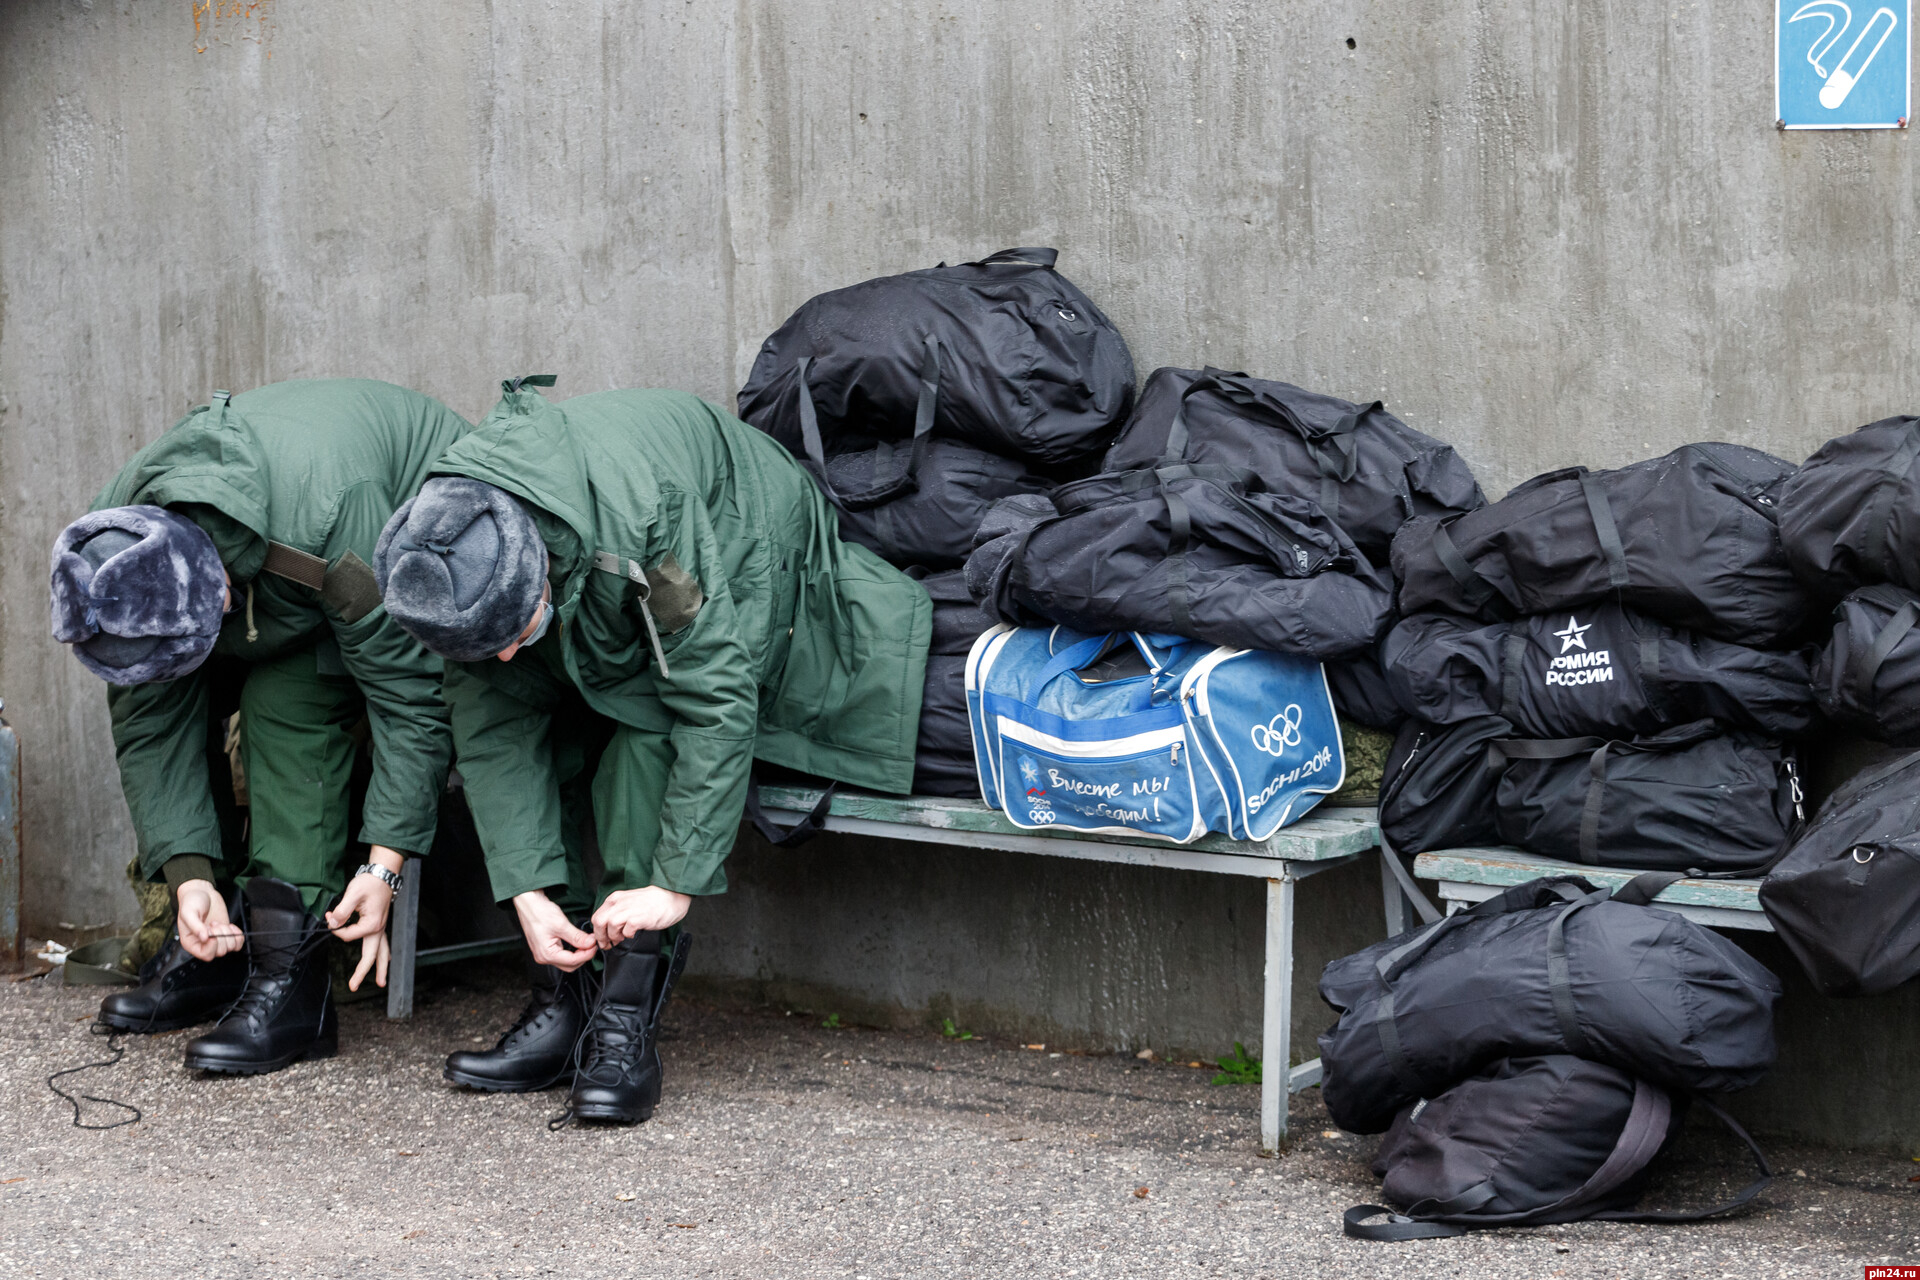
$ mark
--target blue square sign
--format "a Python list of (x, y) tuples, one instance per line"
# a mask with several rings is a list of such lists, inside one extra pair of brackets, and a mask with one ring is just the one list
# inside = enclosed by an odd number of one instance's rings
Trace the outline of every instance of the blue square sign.
[(1910, 0), (1776, 0), (1776, 119), (1788, 129), (1853, 129), (1905, 127), (1910, 115)]

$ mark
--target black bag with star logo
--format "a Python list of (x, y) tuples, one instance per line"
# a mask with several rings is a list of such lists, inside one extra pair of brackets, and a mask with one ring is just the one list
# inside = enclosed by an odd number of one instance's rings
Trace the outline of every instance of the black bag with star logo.
[(1671, 625), (1756, 648), (1789, 648), (1822, 620), (1811, 591), (1794, 577), (1783, 549), (1776, 507), (1795, 466), (1758, 450), (1724, 443), (1703, 443), (1615, 470), (1595, 472), (1577, 467), (1537, 476), (1486, 507), (1453, 517), (1421, 515), (1403, 525), (1393, 539), (1391, 559), (1403, 616), (1439, 609), (1488, 622), (1530, 615), (1557, 614), (1608, 599)]
[(1807, 660), (1801, 653), (1763, 650), (1688, 632), (1608, 601), (1505, 623), (1483, 624), (1451, 614), (1425, 613), (1402, 619), (1382, 642), (1383, 666), (1395, 699), (1414, 716), (1437, 725), (1454, 725), (1488, 714), (1502, 716), (1523, 737), (1554, 738), (1594, 735), (1628, 738), (1707, 718), (1759, 734), (1788, 738), (1808, 731), (1816, 706)]

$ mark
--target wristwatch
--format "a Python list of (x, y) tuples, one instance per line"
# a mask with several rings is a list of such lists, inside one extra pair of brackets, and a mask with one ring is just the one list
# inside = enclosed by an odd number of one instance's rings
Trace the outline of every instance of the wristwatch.
[(371, 875), (385, 884), (391, 891), (398, 893), (403, 883), (403, 876), (377, 864), (367, 863), (356, 868), (354, 875)]

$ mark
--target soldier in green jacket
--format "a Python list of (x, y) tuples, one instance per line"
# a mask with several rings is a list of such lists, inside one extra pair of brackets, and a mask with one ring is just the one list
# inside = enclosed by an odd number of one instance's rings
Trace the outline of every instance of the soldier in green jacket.
[[(215, 1030), (187, 1044), (186, 1065), (226, 1073), (260, 1073), (336, 1049), (329, 969), (318, 950), (328, 931), (362, 946), (351, 988), (372, 971), (383, 986), (387, 964), (386, 916), (405, 856), (428, 851), (450, 760), (451, 734), (440, 690), (442, 664), (385, 614), (371, 563), (381, 528), (470, 425), (435, 399), (377, 381), (284, 382), (232, 397), (222, 391), (136, 455), (56, 542), (52, 575), (54, 635), (106, 681), (118, 763), (145, 876), (174, 886), (179, 929), (144, 986), (107, 997), (100, 1016), (112, 1027), (161, 1031), (224, 1015)], [(236, 711), (248, 801), (246, 850), (229, 853), (213, 778), (223, 775), (226, 721)], [(370, 738), (371, 768), (357, 833), (349, 830), (349, 782), (361, 736)], [(349, 876), (355, 841), (371, 847), (367, 863)]]
[[(447, 1078), (482, 1090), (540, 1089), (572, 1075), (570, 1113), (585, 1120), (644, 1121), (660, 1097), (657, 1018), (686, 955), (686, 935), (664, 942), (696, 896), (721, 893), (755, 758), (879, 791), (909, 790), (932, 608), (923, 589), (864, 549), (839, 541), (835, 517), (811, 480), (772, 439), (690, 394), (656, 390), (608, 391), (551, 404), (515, 379), (492, 414), (439, 461), (418, 499), (393, 517), (375, 560), (389, 614), (448, 660), (445, 688), (461, 767), (496, 898), (513, 903), (535, 958), (556, 972), (493, 1052), (452, 1054)], [(605, 876), (590, 887), (583, 854), (589, 807)]]

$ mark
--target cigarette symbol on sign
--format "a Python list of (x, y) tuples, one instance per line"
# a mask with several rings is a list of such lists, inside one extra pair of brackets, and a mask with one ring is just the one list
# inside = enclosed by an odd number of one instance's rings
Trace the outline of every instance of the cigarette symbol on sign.
[[(1839, 0), (1812, 0), (1792, 13), (1789, 23), (1820, 18), (1827, 20), (1827, 29), (1807, 50), (1807, 61), (1826, 83), (1817, 94), (1821, 106), (1829, 110), (1839, 109), (1898, 25), (1898, 16), (1886, 6), (1878, 7), (1831, 71), (1822, 62), (1850, 29), (1852, 15), (1849, 6)], [(1855, 56), (1877, 28), (1880, 34), (1863, 59), (1854, 65)], [(1884, 15), (1885, 26), (1879, 22)]]

